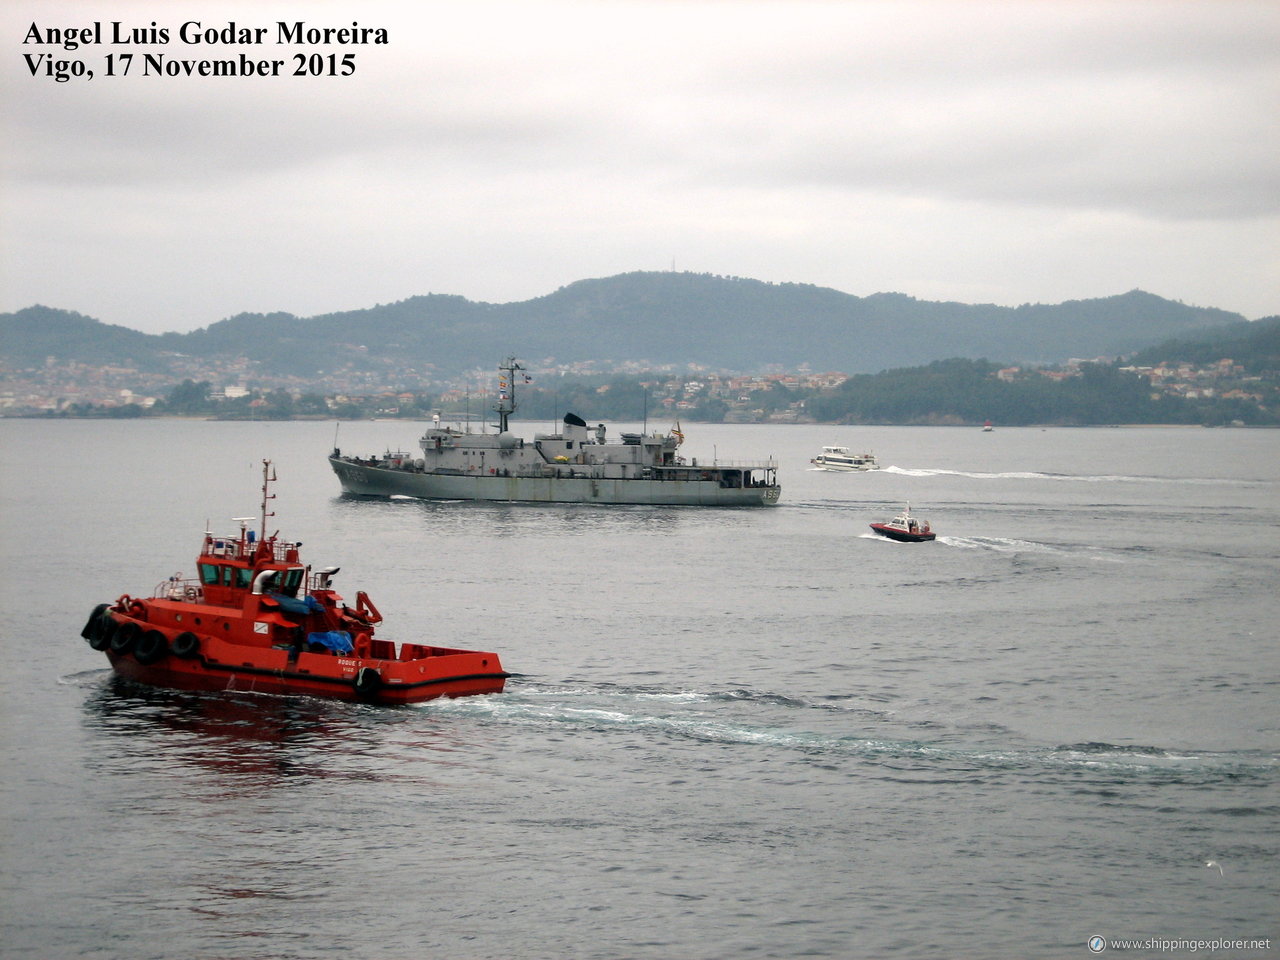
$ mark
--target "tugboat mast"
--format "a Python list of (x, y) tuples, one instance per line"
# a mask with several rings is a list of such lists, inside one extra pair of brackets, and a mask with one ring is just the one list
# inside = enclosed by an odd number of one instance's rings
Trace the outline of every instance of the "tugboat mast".
[(266, 518), (275, 516), (274, 511), (267, 512), (267, 504), (269, 500), (275, 499), (276, 495), (269, 493), (269, 484), (277, 479), (270, 460), (263, 459), (263, 477), (260, 530), (260, 542), (265, 543), (267, 539), (266, 532)]
[(499, 385), (499, 398), (495, 409), (499, 416), (499, 432), (504, 433), (508, 431), (508, 416), (518, 408), (515, 397), (515, 372), (524, 368), (519, 365), (514, 357), (508, 357), (499, 367), (500, 374)]

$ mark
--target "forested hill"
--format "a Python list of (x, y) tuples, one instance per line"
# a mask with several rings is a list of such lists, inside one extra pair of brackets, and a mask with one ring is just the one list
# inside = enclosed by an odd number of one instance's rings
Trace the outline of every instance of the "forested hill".
[(191, 357), (246, 356), (267, 371), (305, 376), (343, 366), (386, 369), (400, 365), (447, 374), (477, 367), (489, 368), (507, 354), (565, 364), (586, 361), (632, 361), (654, 365), (698, 363), (717, 369), (755, 371), (771, 367), (872, 372), (953, 357), (987, 358), (1016, 363), (1047, 363), (1132, 352), (1169, 339), (1245, 320), (1239, 315), (1211, 308), (1192, 307), (1137, 290), (1107, 298), (1008, 307), (925, 301), (895, 292), (858, 297), (821, 287), (697, 274), (651, 272), (580, 281), (533, 300), (503, 304), (478, 303), (458, 296), (431, 294), (368, 309), (301, 318), (285, 313), (239, 315), (187, 334), (147, 335), (61, 310), (36, 307), (0, 316), (0, 356), (23, 366), (51, 357), (94, 363), (129, 363), (143, 369), (162, 367), (174, 353)]
[(1248, 323), (1236, 323), (1190, 336), (1165, 341), (1131, 356), (1130, 363), (1151, 365), (1167, 362), (1210, 364), (1224, 358), (1231, 358), (1250, 374), (1274, 373), (1280, 370), (1280, 315)]

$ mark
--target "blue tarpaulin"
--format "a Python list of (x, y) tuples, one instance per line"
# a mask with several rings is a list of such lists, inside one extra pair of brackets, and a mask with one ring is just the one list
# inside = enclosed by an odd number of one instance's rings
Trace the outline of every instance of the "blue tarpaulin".
[(276, 602), (285, 612), (303, 615), (314, 612), (322, 611), (323, 607), (314, 597), (307, 595), (301, 600), (276, 593), (268, 593), (268, 597)]
[(308, 634), (307, 639), (308, 645), (317, 644), (326, 648), (337, 654), (345, 654), (353, 652), (353, 646), (350, 634), (345, 631), (328, 631), (326, 632), (315, 632)]

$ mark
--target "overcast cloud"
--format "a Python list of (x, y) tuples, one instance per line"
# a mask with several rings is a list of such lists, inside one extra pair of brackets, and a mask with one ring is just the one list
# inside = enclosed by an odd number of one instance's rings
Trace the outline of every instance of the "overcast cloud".
[[(2, 311), (42, 302), (148, 332), (195, 329), (242, 311), (311, 314), (369, 306), (434, 291), (497, 303), (538, 297), (575, 280), (637, 270), (680, 270), (819, 284), (860, 296), (893, 290), (928, 299), (1019, 305), (1145, 291), (1257, 318), (1280, 310), (1280, 3), (1219, 0), (797, 2), (793, 0), (474, 0), (442, 3), (9, 0), (0, 12), (5, 48)], [(130, 26), (267, 26), (302, 19), (310, 25), (386, 27), (389, 45), (329, 48), (356, 54), (351, 78), (191, 78), (101, 77), (107, 46), (68, 51), (22, 43), (31, 24), (61, 28), (119, 21)], [(183, 59), (290, 58), (297, 48), (193, 46), (126, 47)], [(99, 76), (61, 83), (29, 71), (23, 53), (84, 59)]]

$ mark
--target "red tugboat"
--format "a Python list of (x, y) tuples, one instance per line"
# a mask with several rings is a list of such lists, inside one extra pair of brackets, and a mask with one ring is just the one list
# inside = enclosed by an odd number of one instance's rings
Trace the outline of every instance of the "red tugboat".
[(902, 542), (923, 542), (936, 540), (936, 536), (932, 531), (928, 521), (915, 518), (910, 513), (910, 507), (908, 503), (902, 513), (886, 523), (874, 523), (870, 524), (871, 529), (879, 535)]
[(251, 518), (241, 518), (238, 536), (218, 537), (207, 531), (197, 560), (198, 578), (190, 581), (175, 577), (161, 583), (148, 600), (124, 594), (115, 603), (96, 606), (81, 633), (93, 649), (105, 652), (117, 674), (149, 685), (194, 690), (230, 690), (324, 697), (389, 704), (502, 692), (507, 677), (496, 654), (409, 643), (397, 644), (374, 637), (375, 625), (383, 619), (364, 591), (358, 592), (352, 608), (330, 587), (337, 566), (314, 571), (299, 560), (299, 544), (266, 535), (270, 483), (276, 480), (270, 461), (263, 460), (261, 534), (246, 528)]

